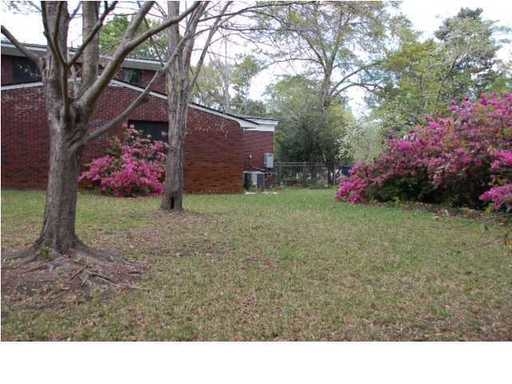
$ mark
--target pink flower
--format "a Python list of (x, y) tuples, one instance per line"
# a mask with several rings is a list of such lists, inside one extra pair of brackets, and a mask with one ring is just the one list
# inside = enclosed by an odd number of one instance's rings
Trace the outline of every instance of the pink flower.
[(104, 193), (116, 196), (133, 196), (159, 194), (163, 192), (163, 179), (165, 174), (166, 144), (162, 142), (154, 142), (142, 137), (140, 133), (133, 129), (128, 129), (125, 134), (123, 144), (116, 138), (111, 140), (110, 147), (107, 151), (113, 154), (100, 157), (92, 161), (88, 170), (80, 175), (80, 181), (83, 185), (98, 188)]
[(508, 209), (512, 209), (512, 184), (507, 184), (505, 185), (491, 188), (491, 189), (481, 195), (480, 197), (481, 201), (492, 202), (495, 204), (493, 206), (495, 210), (499, 209), (503, 206), (507, 207)]

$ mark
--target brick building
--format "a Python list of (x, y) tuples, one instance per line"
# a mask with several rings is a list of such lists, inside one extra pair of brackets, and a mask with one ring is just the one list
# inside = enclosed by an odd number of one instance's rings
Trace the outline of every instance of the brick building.
[[(185, 143), (185, 191), (192, 193), (237, 193), (243, 190), (244, 172), (265, 170), (265, 154), (273, 153), (273, 134), (278, 121), (270, 119), (240, 116), (192, 103), (189, 105), (188, 122)], [(2, 55), (1, 70), (2, 78), (1, 107), (2, 187), (7, 188), (45, 188), (47, 180), (49, 145), (49, 137), (42, 85), (37, 68), (11, 44), (2, 42)], [(113, 80), (98, 102), (97, 109), (91, 121), (91, 130), (118, 115), (141, 92), (160, 64), (151, 60), (129, 59), (124, 63), (117, 80)], [(157, 139), (166, 140), (167, 128), (167, 115), (166, 96), (163, 92), (163, 81), (152, 88), (148, 102), (134, 110), (125, 122), (113, 130), (110, 135), (120, 134), (125, 127), (130, 125)], [(88, 144), (84, 151), (82, 161), (84, 165), (104, 152), (108, 135)], [(43, 52), (46, 47), (30, 45), (30, 49)]]

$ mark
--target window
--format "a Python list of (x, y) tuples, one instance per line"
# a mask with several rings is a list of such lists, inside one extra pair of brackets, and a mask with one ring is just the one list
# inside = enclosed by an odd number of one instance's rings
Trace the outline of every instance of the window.
[(30, 82), (41, 81), (41, 75), (38, 68), (36, 64), (27, 58), (23, 57), (13, 57), (13, 79), (14, 83), (25, 83)]
[(129, 83), (136, 85), (140, 84), (141, 78), (141, 71), (137, 69), (123, 69), (121, 75), (122, 80)]
[(151, 139), (163, 141), (167, 142), (168, 130), (168, 122), (139, 121), (129, 121), (129, 126), (133, 126), (137, 130), (141, 132), (142, 134), (151, 136)]

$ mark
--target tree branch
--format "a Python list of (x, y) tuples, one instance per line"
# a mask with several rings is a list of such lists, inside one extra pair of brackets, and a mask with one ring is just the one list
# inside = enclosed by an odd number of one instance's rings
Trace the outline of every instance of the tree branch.
[(145, 40), (174, 24), (178, 23), (194, 10), (200, 4), (196, 2), (178, 17), (168, 19), (162, 24), (157, 27), (152, 28), (134, 39), (136, 31), (153, 5), (152, 1), (146, 1), (133, 18), (128, 27), (118, 48), (114, 53), (111, 60), (97, 79), (93, 85), (87, 90), (83, 94), (80, 102), (84, 105), (91, 105), (99, 96), (105, 87), (107, 87), (110, 81), (115, 75), (122, 63), (129, 53)]
[(152, 78), (148, 83), (142, 93), (120, 114), (115, 118), (99, 128), (91, 132), (73, 146), (72, 151), (92, 140), (100, 136), (123, 121), (133, 110), (145, 102), (147, 98), (145, 97), (151, 92), (151, 88), (155, 81), (164, 74), (175, 59), (182, 45), (186, 39), (183, 37), (172, 54), (164, 65), (157, 71), (155, 73)]
[[(50, 34), (47, 16), (46, 6), (46, 2), (41, 2), (42, 12), (42, 18), (44, 30), (44, 33), (51, 51), (54, 57), (64, 65), (65, 65), (65, 61), (60, 51), (56, 45), (54, 39), (52, 38), (52, 34)], [(59, 5), (59, 11), (61, 8), (62, 2)], [(58, 15), (60, 17), (60, 11)], [(57, 17), (57, 23), (59, 18)]]
[(233, 2), (228, 0), (225, 5), (221, 11), (217, 16), (213, 25), (210, 30), (202, 51), (200, 57), (196, 66), (196, 70), (194, 76), (189, 84), (190, 88), (193, 88), (196, 82), (198, 77), (205, 58), (211, 41), (214, 35), (218, 30), (219, 26), (222, 22), (222, 18), (226, 12)]
[(341, 85), (351, 77), (362, 71), (364, 71), (374, 66), (378, 65), (381, 61), (377, 61), (366, 65), (362, 66), (344, 76), (341, 80), (336, 83), (332, 89), (334, 90), (332, 91), (336, 91), (339, 86)]
[(7, 28), (3, 25), (1, 27), (1, 33), (5, 36), (6, 36), (9, 41), (29, 59), (38, 65), (38, 68), (40, 65), (39, 59), (43, 56), (37, 55), (31, 52), (21, 43), (17, 40)]
[(172, 25), (178, 23), (186, 17), (198, 7), (200, 3), (196, 1), (194, 4), (177, 17), (168, 19), (161, 24), (152, 28), (130, 41), (128, 45), (129, 49), (132, 50), (150, 37), (162, 31)]

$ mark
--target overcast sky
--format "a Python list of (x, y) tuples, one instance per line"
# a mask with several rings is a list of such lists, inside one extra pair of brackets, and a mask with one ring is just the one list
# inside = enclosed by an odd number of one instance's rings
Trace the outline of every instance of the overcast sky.
[[(483, 17), (488, 19), (495, 20), (501, 25), (512, 27), (512, 1), (508, 0), (464, 0), (427, 1), (415, 0), (405, 0), (401, 5), (401, 10), (412, 22), (415, 29), (422, 32), (425, 38), (430, 37), (439, 26), (442, 20), (456, 14), (461, 7), (480, 8), (484, 10)], [(45, 44), (45, 40), (42, 34), (42, 28), (40, 16), (34, 14), (30, 15), (12, 14), (2, 2), (2, 15), (1, 22), (10, 29), (17, 38), (24, 42)], [(278, 75), (286, 73), (294, 73), (294, 66), (280, 64), (260, 73), (253, 81), (250, 93), (251, 98), (261, 98), (267, 85), (271, 83)], [(356, 114), (360, 114), (364, 109), (361, 92), (353, 91), (351, 95), (351, 106)], [(512, 48), (508, 46), (501, 49), (499, 53), (500, 57), (508, 60), (512, 59)], [(79, 43), (79, 28), (75, 27), (70, 37), (71, 44), (75, 46)], [(243, 45), (228, 47), (229, 52), (248, 52), (251, 48)], [(223, 54), (223, 49), (218, 46), (214, 48)]]

